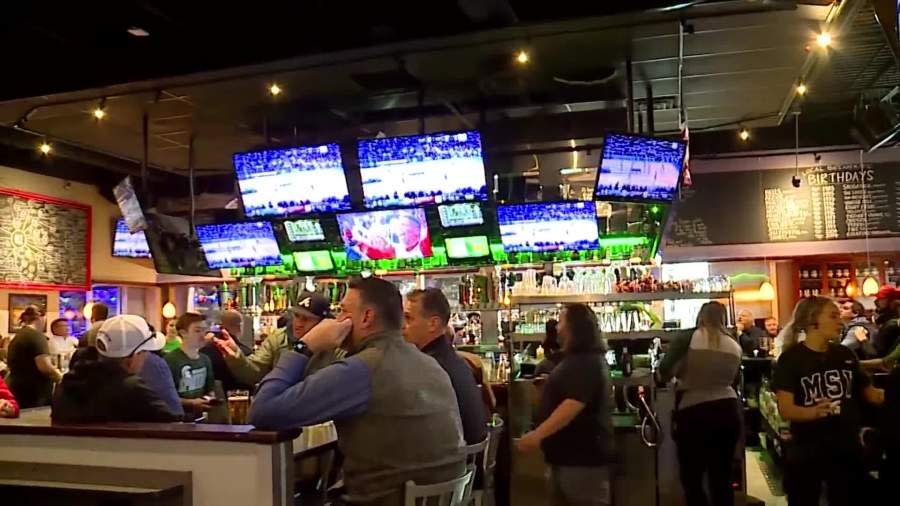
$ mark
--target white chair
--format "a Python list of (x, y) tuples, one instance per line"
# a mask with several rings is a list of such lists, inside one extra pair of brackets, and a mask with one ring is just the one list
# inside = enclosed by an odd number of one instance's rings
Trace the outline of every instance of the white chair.
[(411, 481), (406, 482), (404, 489), (404, 506), (463, 506), (466, 496), (466, 490), (473, 477), (473, 471), (468, 471), (465, 475), (446, 482), (428, 485), (417, 485)]

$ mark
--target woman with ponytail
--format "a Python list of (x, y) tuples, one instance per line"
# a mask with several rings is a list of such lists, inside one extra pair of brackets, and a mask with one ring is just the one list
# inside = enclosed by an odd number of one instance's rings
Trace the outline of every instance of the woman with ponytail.
[(839, 344), (842, 326), (838, 307), (833, 300), (822, 296), (802, 299), (795, 307), (792, 320), (781, 333), (783, 350), (778, 360), (773, 380), (780, 415), (791, 424), (792, 444), (788, 447), (785, 482), (789, 505), (794, 506), (817, 505), (823, 482), (827, 485), (828, 505), (834, 506), (851, 504), (852, 493), (863, 491), (864, 474), (859, 439), (861, 398), (875, 405), (883, 404), (884, 392), (872, 386), (868, 377), (862, 371), (854, 352)]

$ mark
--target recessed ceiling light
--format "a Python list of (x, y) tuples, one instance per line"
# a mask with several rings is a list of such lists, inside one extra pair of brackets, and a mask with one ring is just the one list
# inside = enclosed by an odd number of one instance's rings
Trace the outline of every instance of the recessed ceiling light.
[(520, 64), (523, 65), (528, 63), (530, 59), (528, 52), (523, 49), (518, 51), (515, 56), (515, 61)]
[(832, 42), (832, 38), (831, 34), (827, 31), (823, 31), (823, 32), (817, 35), (816, 40), (819, 46), (824, 48), (830, 46)]
[(269, 93), (273, 96), (277, 96), (283, 92), (282, 88), (276, 83), (272, 83), (269, 87)]
[(38, 147), (39, 150), (42, 154), (47, 155), (51, 152), (52, 148), (50, 144), (45, 141), (41, 143)]
[(133, 36), (138, 37), (147, 37), (150, 35), (149, 32), (142, 28), (133, 26), (129, 28), (128, 27), (127, 32)]

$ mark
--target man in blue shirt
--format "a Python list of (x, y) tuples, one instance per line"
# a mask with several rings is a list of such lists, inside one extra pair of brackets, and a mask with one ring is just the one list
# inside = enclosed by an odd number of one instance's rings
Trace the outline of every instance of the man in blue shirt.
[[(403, 313), (401, 294), (393, 284), (377, 277), (351, 281), (337, 320), (323, 320), (302, 337), (292, 351), (284, 353), (271, 373), (263, 379), (250, 410), (249, 422), (261, 428), (290, 428), (333, 420), (337, 427), (339, 446), (345, 457), (343, 470), (348, 499), (352, 502), (368, 504), (401, 504), (403, 483), (410, 480), (420, 484), (432, 484), (457, 478), (465, 472), (464, 444), (455, 393), (447, 375), (435, 361), (404, 341), (401, 332)], [(332, 351), (340, 345), (348, 351), (348, 356), (307, 377), (306, 368), (312, 354)]]

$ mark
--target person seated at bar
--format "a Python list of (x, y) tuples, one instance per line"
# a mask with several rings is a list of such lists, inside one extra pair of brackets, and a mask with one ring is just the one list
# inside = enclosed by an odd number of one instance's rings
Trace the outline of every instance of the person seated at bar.
[(50, 405), (53, 385), (61, 380), (62, 374), (53, 364), (50, 353), (48, 337), (43, 333), (45, 313), (36, 305), (28, 305), (19, 316), (19, 328), (9, 346), (8, 353), (8, 362), (9, 372), (6, 378), (6, 382), (22, 409)]
[(19, 406), (14, 396), (3, 379), (4, 378), (0, 377), (0, 418), (17, 418), (19, 415)]
[(109, 317), (109, 308), (105, 303), (96, 302), (91, 307), (91, 316), (90, 318), (91, 326), (79, 339), (78, 347), (83, 348), (95, 345), (96, 337), (98, 331), (103, 322)]
[[(184, 409), (174, 383), (173, 375), (164, 357), (165, 344), (161, 350), (146, 351), (143, 365), (139, 373), (140, 378), (150, 389), (154, 391), (172, 413), (180, 417), (184, 417)], [(156, 333), (156, 339), (168, 344), (167, 338), (148, 324), (150, 331)]]
[(449, 303), (443, 293), (438, 288), (427, 288), (410, 292), (405, 300), (403, 335), (407, 342), (411, 343), (424, 353), (434, 358), (449, 377), (455, 392), (461, 418), (464, 438), (468, 445), (480, 443), (486, 436), (488, 418), (473, 374), (462, 358), (458, 356), (445, 335), (451, 312)]
[[(282, 353), (289, 350), (311, 329), (325, 319), (333, 318), (329, 301), (323, 295), (313, 292), (304, 292), (299, 298), (298, 304), (285, 313), (290, 324), (278, 329), (267, 337), (256, 351), (249, 355), (240, 350), (227, 328), (223, 329), (221, 338), (217, 337), (214, 342), (225, 360), (226, 364), (236, 380), (243, 384), (254, 385), (270, 372), (278, 361)], [(322, 354), (315, 357), (307, 367), (310, 374), (334, 360), (332, 354)]]
[[(476, 385), (479, 389), (486, 414), (490, 415), (494, 413), (496, 409), (496, 398), (492, 390), (489, 378), (484, 369), (484, 365), (480, 356), (473, 353), (457, 350), (456, 353), (466, 364), (471, 372)], [(448, 325), (445, 333), (445, 337), (449, 343), (453, 343), (457, 337), (457, 333), (452, 326)]]
[(754, 351), (760, 349), (760, 339), (766, 336), (765, 331), (755, 325), (755, 323), (751, 310), (744, 309), (739, 312), (736, 327), (736, 334), (745, 356), (754, 356)]
[(54, 393), (50, 418), (56, 423), (146, 422), (172, 422), (180, 419), (168, 409), (165, 404), (137, 375), (141, 369), (148, 352), (162, 349), (165, 340), (150, 331), (145, 319), (135, 315), (120, 315), (106, 320), (98, 329), (94, 346), (79, 351), (70, 363), (71, 369), (65, 376)]
[(877, 353), (871, 338), (874, 327), (871, 323), (865, 316), (865, 309), (861, 303), (852, 299), (848, 299), (840, 304), (840, 317), (843, 323), (843, 331), (841, 344), (852, 350), (856, 354), (858, 359), (863, 360), (875, 358)]
[[(347, 496), (351, 503), (402, 505), (402, 486), (409, 479), (418, 484), (432, 484), (457, 478), (465, 472), (462, 431), (456, 399), (450, 379), (437, 362), (404, 341), (402, 335), (403, 313), (402, 298), (397, 288), (389, 282), (378, 278), (353, 280), (343, 300), (339, 320), (324, 320), (299, 340), (293, 351), (283, 353), (276, 367), (262, 382), (250, 410), (250, 423), (264, 429), (291, 428), (335, 420), (339, 447), (345, 458), (343, 467)], [(326, 351), (343, 346), (350, 355), (308, 376), (304, 372), (313, 353)]]
[[(252, 388), (253, 384), (247, 384), (240, 381), (233, 375), (227, 364), (214, 339), (212, 339), (199, 351), (209, 358), (212, 364), (214, 377), (222, 383), (223, 388), (226, 393), (231, 390)], [(222, 312), (220, 316), (221, 335), (229, 334), (228, 342), (233, 343), (239, 349), (240, 355), (245, 357), (252, 355), (253, 350), (235, 338), (241, 336), (243, 329), (243, 317), (240, 312), (232, 309)]]
[(68, 321), (62, 318), (58, 318), (51, 323), (50, 328), (51, 333), (49, 346), (51, 354), (55, 355), (73, 353), (76, 349), (78, 345), (78, 339), (70, 335)]
[(212, 364), (209, 358), (199, 351), (205, 344), (206, 325), (204, 317), (198, 313), (189, 312), (183, 314), (177, 319), (176, 327), (182, 340), (181, 348), (168, 353), (164, 357), (170, 369), (185, 414), (188, 418), (201, 416), (203, 412), (211, 408), (210, 397), (214, 395), (214, 387), (215, 381)]

